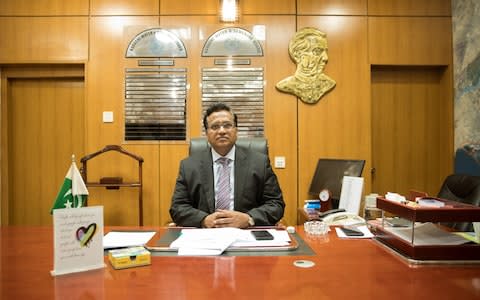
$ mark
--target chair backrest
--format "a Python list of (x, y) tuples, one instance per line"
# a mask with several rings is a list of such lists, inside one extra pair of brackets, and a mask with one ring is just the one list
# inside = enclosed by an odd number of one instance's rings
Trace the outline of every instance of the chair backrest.
[[(268, 155), (268, 144), (266, 138), (260, 137), (238, 137), (236, 144), (259, 152)], [(189, 150), (189, 155), (209, 148), (210, 147), (206, 138), (204, 137), (198, 137), (196, 138), (191, 138)]]
[[(142, 191), (143, 187), (142, 170), (142, 165), (145, 160), (141, 157), (136, 155), (124, 149), (119, 145), (107, 145), (102, 149), (93, 153), (87, 155), (81, 158), (82, 167), (80, 171), (87, 187), (104, 187), (107, 189), (118, 189), (121, 187), (131, 187), (138, 188), (138, 199), (139, 221), (139, 225), (143, 227), (143, 196)], [(104, 177), (100, 178), (99, 182), (89, 182), (87, 175), (87, 162), (92, 159), (100, 155), (110, 151), (114, 151), (127, 156), (137, 161), (138, 163), (138, 180), (133, 182), (123, 182), (123, 177)], [(87, 206), (87, 200), (85, 204)]]
[[(437, 196), (440, 198), (442, 198), (469, 204), (480, 206), (480, 176), (476, 176), (461, 174), (454, 174), (446, 177), (443, 183)], [(472, 223), (464, 222), (453, 222), (451, 223), (444, 223), (444, 225), (448, 226), (461, 231), (473, 231), (473, 227)]]

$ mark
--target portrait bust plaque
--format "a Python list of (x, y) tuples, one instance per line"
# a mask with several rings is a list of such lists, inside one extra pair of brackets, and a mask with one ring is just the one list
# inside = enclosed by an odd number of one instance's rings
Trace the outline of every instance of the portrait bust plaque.
[(290, 56), (297, 66), (295, 74), (284, 79), (276, 84), (276, 88), (280, 91), (293, 94), (300, 98), (303, 102), (313, 104), (318, 102), (320, 98), (335, 87), (336, 83), (333, 79), (323, 73), (325, 66), (328, 61), (328, 51), (326, 34), (315, 28), (307, 27), (298, 31), (289, 43), (289, 52)]

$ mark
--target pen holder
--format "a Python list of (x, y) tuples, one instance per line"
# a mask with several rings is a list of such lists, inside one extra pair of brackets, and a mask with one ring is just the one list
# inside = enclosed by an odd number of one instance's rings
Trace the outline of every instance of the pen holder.
[(328, 233), (329, 227), (325, 222), (321, 221), (308, 221), (304, 223), (304, 229), (306, 233), (310, 235), (319, 236), (324, 235)]

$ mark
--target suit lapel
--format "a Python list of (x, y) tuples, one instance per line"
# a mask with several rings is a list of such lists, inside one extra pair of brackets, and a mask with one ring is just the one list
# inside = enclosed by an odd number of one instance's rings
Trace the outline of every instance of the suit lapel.
[(200, 162), (200, 172), (202, 175), (201, 181), (204, 188), (205, 196), (208, 206), (210, 212), (215, 212), (215, 203), (214, 182), (213, 166), (211, 152), (209, 147), (202, 155)]
[(247, 157), (243, 149), (237, 145), (235, 152), (235, 163), (234, 186), (235, 184), (234, 193), (234, 209), (236, 210), (240, 208), (236, 206), (241, 202), (240, 200), (242, 196), (242, 192), (244, 188), (245, 179), (247, 175), (248, 166)]

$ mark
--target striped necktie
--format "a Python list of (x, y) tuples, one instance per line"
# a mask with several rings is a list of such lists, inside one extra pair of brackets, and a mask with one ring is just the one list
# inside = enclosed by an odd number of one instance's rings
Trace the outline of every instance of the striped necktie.
[(230, 167), (229, 165), (230, 159), (224, 157), (220, 157), (217, 161), (221, 165), (219, 169), (218, 175), (217, 186), (216, 209), (230, 209), (230, 194), (231, 190), (230, 181)]

